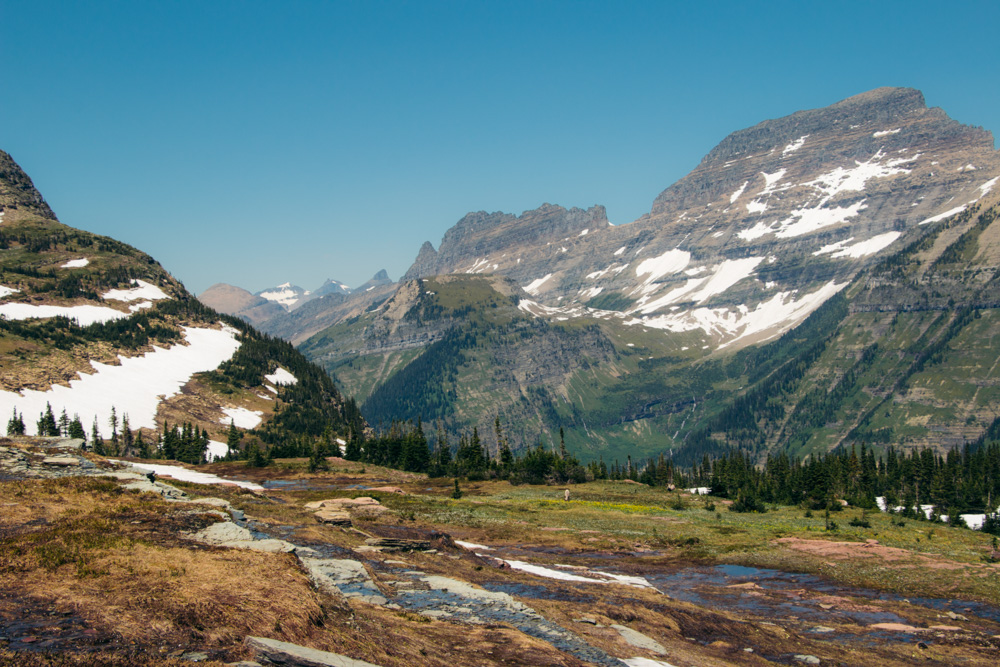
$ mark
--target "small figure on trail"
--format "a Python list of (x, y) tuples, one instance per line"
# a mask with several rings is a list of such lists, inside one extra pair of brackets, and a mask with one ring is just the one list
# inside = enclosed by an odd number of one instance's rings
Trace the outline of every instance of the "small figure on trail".
[(150, 471), (144, 476), (146, 476), (150, 483), (155, 483), (156, 479), (156, 475), (155, 471)]
[(564, 499), (565, 501), (569, 501), (570, 497), (570, 490), (568, 489), (567, 488), (564, 492)]

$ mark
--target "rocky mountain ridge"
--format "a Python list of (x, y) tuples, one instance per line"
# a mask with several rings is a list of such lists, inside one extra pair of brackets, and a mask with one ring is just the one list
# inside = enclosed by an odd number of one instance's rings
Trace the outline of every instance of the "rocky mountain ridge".
[[(366, 403), (370, 415), (385, 415), (384, 406), (445, 416), (456, 428), (487, 427), (497, 414), (532, 423), (536, 436), (567, 427), (567, 441), (596, 455), (644, 447), (709, 451), (721, 444), (701, 427), (715, 418), (731, 443), (739, 442), (726, 411), (768, 375), (744, 374), (740, 360), (764, 354), (780, 359), (797, 354), (795, 327), (814, 314), (835, 329), (819, 310), (836, 296), (847, 312), (920, 310), (957, 307), (990, 308), (975, 280), (990, 280), (996, 268), (988, 210), (997, 196), (1000, 162), (990, 132), (956, 123), (939, 109), (927, 109), (919, 90), (887, 88), (871, 91), (822, 109), (800, 112), (733, 133), (711, 151), (694, 171), (658, 195), (649, 214), (628, 225), (610, 226), (600, 206), (585, 211), (546, 205), (520, 215), (474, 213), (447, 232), (438, 251), (425, 243), (405, 278), (438, 281), (434, 274), (502, 276), (524, 290), (515, 297), (522, 316), (555, 325), (556, 346), (545, 348), (567, 368), (560, 377), (545, 374), (536, 384), (509, 381), (521, 359), (535, 359), (529, 338), (503, 334), (470, 347), (446, 341), (449, 331), (466, 331), (477, 314), (468, 312), (427, 339), (387, 327), (379, 348), (338, 344), (337, 339), (360, 340), (358, 327), (373, 327), (378, 301), (361, 310), (342, 303), (331, 327), (301, 344), (304, 352), (320, 361)], [(983, 225), (980, 279), (953, 272), (932, 287), (880, 283), (867, 272), (934, 233), (941, 254), (973, 226)], [(783, 445), (816, 452), (843, 441), (798, 424), (802, 437), (776, 424), (744, 444), (759, 449)], [(593, 328), (607, 353), (558, 354), (573, 349), (573, 328)], [(955, 429), (952, 444), (983, 430), (989, 421), (982, 409), (962, 407), (970, 428)], [(894, 437), (930, 445), (933, 430), (896, 428)], [(867, 418), (844, 405), (839, 421), (851, 433)], [(441, 375), (430, 361), (446, 366), (445, 348), (464, 359), (450, 374)], [(385, 398), (405, 394), (404, 382), (426, 396), (404, 405)], [(847, 371), (830, 358), (815, 368), (836, 375)], [(401, 284), (397, 296), (419, 289), (409, 279)], [(757, 352), (754, 345), (766, 341), (781, 352)], [(883, 370), (896, 383), (905, 369)], [(837, 343), (843, 360), (857, 354)], [(883, 288), (859, 290), (859, 279)], [(940, 415), (939, 432), (953, 427)], [(415, 304), (409, 317), (423, 321)], [(793, 406), (803, 397), (788, 396)]]

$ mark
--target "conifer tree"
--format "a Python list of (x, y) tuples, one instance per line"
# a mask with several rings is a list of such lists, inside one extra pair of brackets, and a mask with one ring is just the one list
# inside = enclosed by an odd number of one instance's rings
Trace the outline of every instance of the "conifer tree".
[(24, 435), (25, 431), (25, 426), (22, 415), (19, 415), (15, 406), (7, 427), (7, 436), (20, 435)]

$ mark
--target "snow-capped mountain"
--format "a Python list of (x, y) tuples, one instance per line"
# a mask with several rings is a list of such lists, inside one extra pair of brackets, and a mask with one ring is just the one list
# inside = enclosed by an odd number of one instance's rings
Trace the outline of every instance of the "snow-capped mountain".
[(266, 289), (257, 293), (254, 295), (279, 305), (289, 311), (293, 310), (312, 298), (315, 298), (312, 292), (287, 282), (275, 287)]
[(656, 197), (650, 212), (632, 223), (611, 226), (601, 206), (568, 209), (548, 204), (521, 214), (471, 212), (445, 233), (438, 249), (426, 242), (395, 292), (362, 304), (358, 294), (280, 329), (282, 335), (302, 343), (301, 350), (335, 374), (347, 391), (358, 396), (369, 419), (442, 419), (453, 428), (489, 430), (498, 414), (510, 425), (512, 442), (533, 447), (540, 433), (566, 432), (567, 441), (597, 457), (679, 447), (693, 457), (735, 444), (760, 452), (779, 445), (805, 454), (852, 442), (957, 446), (982, 434), (994, 418), (981, 389), (997, 357), (989, 330), (997, 303), (991, 287), (1000, 279), (996, 204), (1000, 196), (1000, 160), (990, 132), (953, 121), (941, 109), (928, 109), (919, 90), (883, 87), (817, 110), (802, 111), (730, 134), (694, 170)]
[(446, 273), (495, 273), (516, 279), (530, 296), (521, 308), (538, 316), (618, 318), (626, 324), (676, 332), (701, 331), (717, 345), (738, 345), (773, 337), (793, 326), (847, 284), (853, 275), (882, 251), (899, 247), (907, 233), (972, 206), (996, 187), (1000, 163), (990, 132), (956, 123), (939, 109), (928, 109), (919, 90), (882, 87), (825, 108), (800, 112), (733, 133), (712, 150), (695, 170), (657, 196), (650, 213), (629, 225), (611, 226), (599, 205), (585, 211), (546, 205), (521, 215), (470, 213), (446, 233), (437, 252), (426, 242), (406, 277), (413, 278)]

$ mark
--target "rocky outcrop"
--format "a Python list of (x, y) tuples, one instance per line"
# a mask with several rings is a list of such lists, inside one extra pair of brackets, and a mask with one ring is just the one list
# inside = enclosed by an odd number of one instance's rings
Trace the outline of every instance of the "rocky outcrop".
[[(536, 209), (524, 212), (519, 216), (500, 212), (488, 213), (482, 211), (469, 213), (445, 233), (438, 251), (427, 241), (422, 246), (415, 262), (404, 276), (403, 280), (448, 273), (494, 273), (500, 268), (497, 257), (504, 259), (503, 265), (516, 276), (519, 253), (532, 251), (540, 246), (564, 243), (609, 226), (605, 208), (598, 205), (585, 210), (574, 208), (568, 209), (546, 203)], [(491, 258), (489, 262), (479, 261), (485, 258)]]
[(6, 222), (33, 217), (56, 221), (56, 216), (34, 185), (30, 178), (8, 153), (0, 150), (0, 213)]

